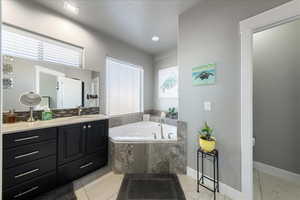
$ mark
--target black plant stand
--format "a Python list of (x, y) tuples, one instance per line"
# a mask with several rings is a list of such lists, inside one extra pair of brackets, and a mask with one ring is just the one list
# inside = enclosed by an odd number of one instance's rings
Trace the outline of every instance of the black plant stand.
[[(216, 192), (219, 192), (219, 162), (218, 158), (219, 158), (218, 150), (215, 150), (211, 152), (204, 152), (200, 147), (197, 151), (197, 192), (199, 192), (199, 186), (201, 186), (205, 188), (214, 193), (214, 200), (216, 200)], [(209, 176), (204, 175), (204, 162), (207, 157), (211, 157), (213, 162), (213, 178), (207, 177)], [(209, 186), (204, 185), (204, 180), (206, 179), (213, 182), (213, 188), (207, 187)], [(201, 153), (201, 178), (199, 174), (200, 173), (199, 166), (199, 159)]]

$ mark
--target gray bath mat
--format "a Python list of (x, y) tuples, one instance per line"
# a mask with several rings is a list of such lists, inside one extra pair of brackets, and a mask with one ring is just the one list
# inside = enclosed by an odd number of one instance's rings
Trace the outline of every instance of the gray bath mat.
[(117, 200), (186, 200), (185, 196), (180, 184), (179, 180), (175, 174), (126, 174), (123, 179), (121, 187), (118, 196)]

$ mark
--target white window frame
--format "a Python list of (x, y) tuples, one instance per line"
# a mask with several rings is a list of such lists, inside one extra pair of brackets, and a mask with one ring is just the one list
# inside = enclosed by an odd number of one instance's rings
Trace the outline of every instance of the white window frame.
[(105, 110), (106, 115), (112, 116), (116, 116), (126, 114), (133, 114), (131, 113), (123, 113), (119, 114), (111, 115), (109, 110), (110, 106), (109, 102), (110, 102), (109, 98), (110, 94), (110, 87), (109, 82), (110, 84), (109, 75), (108, 65), (107, 61), (110, 60), (120, 63), (122, 63), (135, 68), (139, 68), (141, 70), (140, 79), (140, 112), (144, 112), (144, 70), (142, 66), (132, 64), (128, 62), (123, 61), (118, 59), (112, 58), (114, 57), (108, 57), (107, 55), (105, 62), (105, 72), (106, 70), (105, 77), (106, 96), (105, 100), (106, 102), (106, 112)]

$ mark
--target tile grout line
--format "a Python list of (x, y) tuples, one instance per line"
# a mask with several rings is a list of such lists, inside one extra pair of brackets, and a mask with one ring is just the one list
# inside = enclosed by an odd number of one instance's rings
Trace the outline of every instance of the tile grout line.
[(84, 186), (84, 191), (88, 200), (90, 200), (89, 196)]
[(80, 183), (83, 187), (84, 192), (88, 200), (90, 200), (90, 199), (85, 187), (81, 181), (80, 179)]
[(260, 173), (261, 172), (257, 171), (258, 181), (259, 185), (260, 195), (261, 200), (263, 200), (263, 192), (261, 178)]

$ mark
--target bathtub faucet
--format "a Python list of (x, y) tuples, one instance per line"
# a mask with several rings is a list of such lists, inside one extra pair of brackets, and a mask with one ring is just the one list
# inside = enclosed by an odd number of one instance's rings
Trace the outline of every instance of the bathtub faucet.
[(163, 127), (163, 123), (161, 122), (165, 121), (166, 114), (163, 112), (161, 114), (160, 121), (161, 135), (161, 139), (166, 139), (164, 138)]

